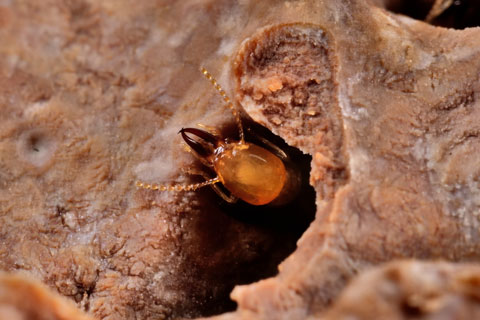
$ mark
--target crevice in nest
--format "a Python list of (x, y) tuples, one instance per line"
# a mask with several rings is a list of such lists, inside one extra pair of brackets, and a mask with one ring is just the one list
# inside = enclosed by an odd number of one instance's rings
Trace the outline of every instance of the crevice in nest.
[(415, 19), (424, 21), (433, 25), (447, 28), (462, 29), (480, 26), (480, 2), (477, 0), (387, 0), (382, 3), (386, 9), (395, 13), (406, 15)]
[[(316, 194), (314, 189), (309, 183), (312, 159), (310, 155), (306, 155), (299, 150), (286, 144), (284, 140), (272, 133), (264, 127), (250, 120), (243, 119), (247, 141), (261, 145), (254, 137), (258, 135), (272, 143), (284, 151), (297, 168), (301, 178), (301, 182), (298, 192), (291, 200), (284, 204), (276, 206), (272, 205), (254, 206), (240, 200), (235, 203), (228, 203), (219, 198), (209, 187), (199, 190), (199, 198), (219, 209), (220, 213), (241, 224), (247, 229), (252, 228), (268, 239), (265, 243), (265, 238), (256, 243), (250, 239), (242, 239), (250, 244), (255, 254), (250, 261), (238, 261), (238, 265), (228, 270), (219, 270), (217, 282), (220, 278), (224, 279), (223, 294), (211, 300), (202, 302), (197, 310), (201, 316), (210, 316), (236, 310), (236, 303), (229, 298), (230, 293), (236, 285), (253, 283), (266, 278), (278, 275), (278, 265), (295, 251), (297, 241), (307, 229), (315, 217), (316, 209)], [(224, 136), (235, 136), (236, 126), (232, 124), (222, 130)], [(213, 228), (221, 228), (218, 226), (209, 226)], [(225, 230), (218, 230), (218, 232), (225, 232)]]

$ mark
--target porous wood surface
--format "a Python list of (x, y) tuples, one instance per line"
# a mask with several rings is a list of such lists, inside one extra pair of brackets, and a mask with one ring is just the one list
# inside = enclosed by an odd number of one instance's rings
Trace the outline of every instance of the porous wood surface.
[(320, 320), (365, 319), (429, 319), (433, 320), (450, 319), (476, 319), (480, 317), (480, 310), (479, 297), (480, 289), (478, 284), (480, 271), (478, 264), (457, 264), (441, 262), (429, 263), (414, 261), (404, 261), (391, 263), (365, 272), (352, 281), (337, 299), (332, 306)]
[[(24, 270), (100, 319), (140, 319), (208, 316), (233, 308), (226, 297), (235, 285), (274, 275), (279, 264), (278, 275), (250, 285), (236, 286), (231, 295), (238, 305), (237, 311), (218, 318), (233, 319), (303, 319), (321, 315), (353, 275), (372, 266), (398, 258), (441, 259), (452, 261), (475, 261), (479, 260), (480, 144), (480, 29), (457, 30), (437, 27), (383, 10), (382, 3), (361, 0), (237, 1), (188, 0), (176, 1), (84, 0), (0, 1), (0, 269), (8, 272)], [(204, 65), (244, 109), (245, 114), (312, 158), (310, 181), (315, 190), (316, 217), (294, 248), (298, 233), (296, 223), (309, 208), (300, 206), (281, 209), (287, 223), (274, 229), (276, 208), (267, 208), (261, 225), (237, 218), (252, 211), (249, 207), (236, 208), (237, 217), (210, 189), (185, 193), (163, 193), (135, 189), (134, 181), (185, 183), (197, 180), (187, 173), (199, 167), (198, 161), (183, 149), (177, 130), (202, 123), (227, 133), (234, 122), (231, 114), (198, 70)]]

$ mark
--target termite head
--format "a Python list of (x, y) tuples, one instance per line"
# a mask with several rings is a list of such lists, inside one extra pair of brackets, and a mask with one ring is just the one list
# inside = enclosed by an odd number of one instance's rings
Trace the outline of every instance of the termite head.
[[(206, 131), (200, 129), (194, 128), (182, 128), (179, 132), (187, 145), (200, 157), (206, 160), (207, 162), (212, 163), (213, 161), (212, 157), (214, 156), (216, 150), (221, 146), (223, 141), (218, 137)], [(196, 139), (192, 138), (189, 134), (196, 136)]]

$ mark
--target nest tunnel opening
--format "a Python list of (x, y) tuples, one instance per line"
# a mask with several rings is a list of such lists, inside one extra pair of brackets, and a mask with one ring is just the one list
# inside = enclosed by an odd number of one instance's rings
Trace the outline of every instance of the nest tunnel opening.
[(434, 0), (383, 0), (383, 6), (388, 10), (398, 14), (402, 14), (418, 20), (422, 20), (426, 18), (433, 4)]
[[(301, 181), (297, 195), (282, 205), (251, 206), (241, 202), (232, 205), (224, 202), (218, 204), (222, 211), (230, 218), (246, 227), (245, 237), (255, 229), (255, 237), (245, 240), (242, 234), (238, 242), (247, 242), (256, 252), (250, 259), (246, 259), (240, 268), (236, 264), (229, 273), (236, 281), (227, 280), (224, 286), (228, 288), (223, 296), (215, 301), (216, 312), (208, 312), (201, 315), (212, 315), (233, 310), (236, 306), (229, 300), (229, 294), (235, 285), (255, 282), (278, 274), (278, 265), (295, 251), (297, 242), (314, 220), (316, 212), (316, 200), (332, 197), (335, 189), (345, 180), (342, 152), (342, 123), (336, 101), (336, 61), (334, 49), (328, 32), (314, 24), (278, 24), (263, 29), (243, 43), (236, 56), (232, 73), (237, 85), (235, 91), (236, 99), (246, 112), (256, 119), (265, 123), (277, 136), (251, 119), (244, 119), (245, 140), (263, 147), (262, 140), (267, 140), (285, 152), (290, 162), (297, 166)], [(233, 126), (222, 131), (224, 137), (238, 138), (238, 129)], [(320, 159), (329, 159), (328, 165), (322, 166)], [(241, 262), (242, 247), (235, 254)], [(328, 156), (322, 157), (317, 148), (321, 148)], [(300, 149), (315, 156), (305, 155)], [(285, 138), (291, 145), (287, 144), (280, 136)], [(234, 274), (236, 269), (242, 274)], [(264, 238), (262, 243), (256, 240)], [(310, 185), (311, 180), (316, 189)]]
[(395, 13), (402, 14), (418, 20), (423, 20), (433, 25), (447, 28), (462, 29), (480, 26), (480, 2), (476, 0), (384, 0), (383, 5), (386, 9)]
[[(250, 120), (246, 120), (244, 124), (246, 141), (260, 145), (254, 136), (260, 136), (276, 146), (286, 153), (291, 162), (295, 164), (301, 177), (301, 183), (295, 196), (286, 203), (277, 205), (268, 205), (254, 206), (240, 200), (235, 203), (228, 203), (215, 194), (211, 188), (204, 188), (199, 191), (198, 197), (202, 203), (202, 208), (210, 208), (214, 207), (217, 211), (216, 215), (223, 215), (222, 220), (232, 220), (244, 230), (246, 236), (235, 235), (237, 243), (243, 241), (252, 255), (245, 259), (245, 253), (241, 248), (227, 256), (235, 263), (221, 263), (214, 273), (214, 277), (211, 281), (211, 286), (216, 288), (217, 295), (198, 304), (197, 310), (179, 316), (184, 317), (212, 316), (236, 310), (236, 303), (230, 299), (230, 294), (235, 286), (252, 283), (278, 275), (278, 265), (296, 250), (296, 243), (315, 218), (316, 208), (316, 194), (314, 189), (309, 183), (312, 157), (295, 148), (290, 146), (282, 139), (263, 127)], [(198, 229), (202, 229), (204, 233), (208, 233), (208, 240), (204, 241), (202, 250), (209, 250), (218, 246), (223, 236), (216, 237), (215, 233), (230, 231), (225, 230), (222, 224), (214, 224), (209, 220), (202, 223)], [(225, 137), (235, 137), (236, 126), (232, 124), (222, 130)], [(210, 277), (213, 270), (209, 269), (203, 274), (198, 274), (199, 277)], [(251, 237), (250, 230), (254, 230), (255, 237)]]

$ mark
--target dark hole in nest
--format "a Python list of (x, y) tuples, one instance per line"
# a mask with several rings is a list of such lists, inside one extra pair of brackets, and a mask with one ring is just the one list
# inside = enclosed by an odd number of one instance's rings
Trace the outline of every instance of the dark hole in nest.
[(27, 142), (30, 147), (31, 150), (35, 152), (39, 152), (40, 150), (41, 139), (43, 138), (36, 134), (33, 134), (28, 137), (28, 142)]
[(401, 14), (411, 17), (415, 19), (422, 20), (426, 17), (430, 10), (433, 4), (434, 0), (385, 0), (384, 3), (385, 8), (390, 11)]
[(452, 0), (450, 4), (448, 1), (443, 2), (449, 6), (431, 17), (428, 16), (434, 6), (435, 2), (434, 0), (386, 0), (384, 3), (384, 7), (392, 12), (401, 14), (420, 20), (426, 20), (433, 25), (449, 28), (460, 29), (464, 29), (470, 27), (476, 27), (480, 26), (480, 1), (476, 0)]
[(439, 26), (450, 28), (459, 29), (463, 29), (471, 27), (476, 27), (480, 26), (480, 0), (455, 0), (452, 5), (441, 14), (432, 21), (432, 24)]
[[(264, 147), (255, 136), (260, 136), (282, 149), (296, 166), (301, 176), (301, 183), (298, 194), (288, 203), (277, 206), (266, 205), (262, 206), (253, 206), (240, 200), (235, 203), (227, 203), (213, 192), (210, 188), (201, 189), (199, 198), (214, 205), (221, 213), (241, 224), (248, 229), (254, 229), (263, 237), (268, 238), (267, 244), (251, 243), (255, 256), (247, 261), (240, 261), (230, 269), (226, 268), (219, 270), (216, 281), (223, 281), (223, 294), (209, 301), (203, 301), (197, 310), (203, 316), (207, 316), (232, 311), (236, 308), (236, 303), (230, 299), (229, 295), (235, 285), (252, 283), (266, 278), (275, 276), (278, 272), (278, 265), (295, 251), (298, 240), (314, 219), (316, 210), (315, 200), (316, 196), (315, 190), (309, 183), (309, 179), (312, 157), (304, 154), (299, 150), (286, 144), (280, 137), (276, 136), (267, 129), (250, 120), (244, 120), (245, 136), (247, 142), (251, 142)], [(237, 140), (238, 134), (236, 125), (232, 124), (222, 130), (222, 135)], [(229, 232), (220, 225), (211, 226), (208, 222), (207, 228), (217, 228), (216, 233)], [(206, 245), (215, 247), (215, 242), (221, 241), (222, 237), (215, 238), (215, 232), (213, 236)], [(238, 241), (245, 241), (241, 237)]]
[(400, 305), (400, 309), (403, 314), (405, 318), (412, 319), (419, 318), (424, 314), (420, 307), (415, 305), (408, 301), (402, 301)]

